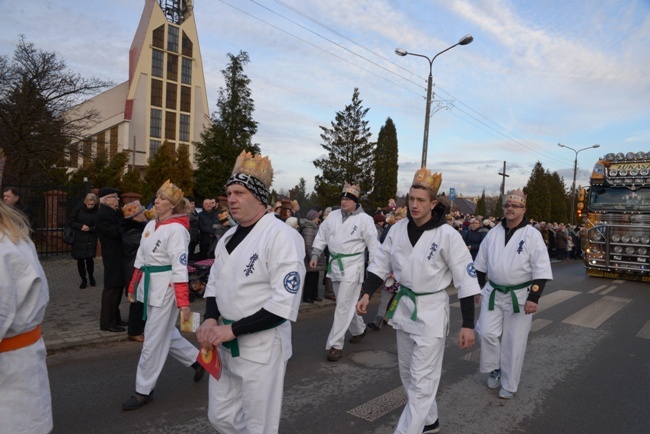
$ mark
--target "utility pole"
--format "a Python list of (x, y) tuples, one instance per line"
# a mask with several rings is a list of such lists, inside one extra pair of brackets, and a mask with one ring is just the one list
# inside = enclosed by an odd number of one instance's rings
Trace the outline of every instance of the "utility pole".
[(504, 161), (503, 164), (503, 170), (500, 174), (499, 172), (498, 175), (502, 176), (502, 180), (500, 192), (501, 192), (501, 199), (503, 202), (503, 199), (505, 195), (505, 178), (510, 176), (506, 174), (506, 161)]

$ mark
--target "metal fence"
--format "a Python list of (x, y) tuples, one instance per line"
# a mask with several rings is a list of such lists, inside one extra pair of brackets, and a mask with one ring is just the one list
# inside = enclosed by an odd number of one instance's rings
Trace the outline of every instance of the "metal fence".
[(2, 191), (9, 187), (15, 188), (19, 193), (21, 203), (32, 213), (34, 220), (33, 233), (32, 238), (36, 246), (38, 254), (42, 257), (61, 255), (70, 253), (71, 246), (62, 242), (62, 236), (68, 218), (75, 206), (83, 201), (86, 187), (82, 185), (77, 187), (44, 185), (4, 185)]

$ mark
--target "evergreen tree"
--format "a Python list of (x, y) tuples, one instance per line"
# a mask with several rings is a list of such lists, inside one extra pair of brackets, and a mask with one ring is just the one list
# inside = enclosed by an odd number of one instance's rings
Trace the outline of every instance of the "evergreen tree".
[(372, 209), (386, 206), (390, 198), (394, 199), (397, 193), (398, 171), (398, 143), (396, 129), (392, 119), (389, 117), (381, 128), (378, 135), (376, 148), (374, 154), (374, 188), (372, 196)]
[(500, 218), (503, 217), (503, 211), (502, 207), (503, 203), (503, 195), (499, 194), (496, 199), (492, 208), (490, 215), (496, 218)]
[(217, 106), (217, 112), (212, 115), (212, 126), (203, 132), (200, 142), (195, 142), (195, 161), (197, 165), (195, 176), (196, 185), (195, 189), (196, 193), (203, 197), (222, 194), (226, 183), (231, 174), (237, 157), (243, 150), (256, 154), (260, 153), (259, 144), (253, 144), (252, 139), (257, 130), (257, 122), (253, 121), (254, 101), (251, 96), (250, 80), (243, 72), (244, 66), (249, 63), (249, 57), (247, 52), (241, 50), (238, 56), (228, 53), (229, 63), (222, 73), (226, 84), (225, 88), (220, 88)]
[(172, 178), (175, 174), (176, 158), (176, 152), (166, 139), (159, 148), (149, 159), (144, 179), (143, 193), (143, 205), (150, 202), (160, 187), (166, 180), (170, 179), (170, 181), (175, 183)]
[(98, 188), (107, 187), (111, 187), (120, 188), (125, 166), (126, 166), (129, 156), (128, 151), (122, 151), (109, 160), (107, 150), (100, 150), (87, 166), (77, 169), (70, 177), (70, 185), (83, 185), (83, 178), (87, 178), (91, 186)]
[(481, 196), (478, 200), (476, 205), (475, 214), (476, 215), (486, 216), (487, 212), (487, 211), (485, 191), (484, 189)]
[(569, 212), (567, 209), (567, 200), (566, 187), (563, 178), (562, 179), (556, 171), (551, 174), (547, 173), (549, 189), (551, 196), (551, 212), (550, 221), (557, 222), (569, 223)]
[(190, 160), (189, 150), (187, 146), (181, 145), (176, 153), (175, 170), (172, 178), (172, 182), (182, 189), (185, 195), (193, 195), (194, 185), (193, 171)]
[[(145, 200), (145, 196), (143, 194), (143, 182), (141, 178), (139, 170), (130, 169), (123, 175), (120, 186), (120, 190), (125, 193), (128, 192), (133, 192), (139, 194), (143, 196), (143, 201)], [(146, 200), (150, 200), (147, 197)]]
[(315, 189), (319, 202), (323, 207), (339, 203), (339, 196), (345, 182), (360, 184), (362, 197), (370, 193), (373, 186), (373, 179), (372, 172), (374, 143), (370, 142), (371, 134), (368, 125), (368, 121), (364, 119), (369, 109), (363, 108), (359, 95), (358, 88), (354, 88), (352, 103), (345, 106), (344, 110), (336, 113), (335, 121), (331, 122), (331, 128), (320, 126), (322, 131), (321, 138), (325, 142), (321, 144), (328, 153), (327, 158), (314, 160), (315, 167), (321, 170), (322, 174), (315, 177)]
[(537, 221), (544, 221), (549, 222), (551, 214), (551, 195), (549, 189), (549, 185), (547, 175), (539, 160), (535, 165), (527, 184), (523, 191), (527, 196), (527, 209), (526, 216)]

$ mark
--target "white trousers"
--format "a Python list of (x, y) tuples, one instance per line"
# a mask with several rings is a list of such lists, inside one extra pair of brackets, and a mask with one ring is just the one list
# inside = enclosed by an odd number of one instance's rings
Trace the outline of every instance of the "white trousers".
[(329, 335), (327, 339), (326, 350), (333, 348), (342, 349), (344, 345), (346, 331), (349, 329), (353, 336), (362, 334), (365, 329), (365, 324), (362, 317), (356, 313), (356, 304), (359, 298), (361, 286), (361, 282), (355, 282), (333, 281), (333, 288), (336, 298), (336, 306), (333, 324)]
[(219, 350), (222, 366), (221, 378), (217, 381), (214, 377), (210, 376), (208, 417), (214, 428), (221, 434), (278, 434), (281, 412), (284, 381), (286, 365), (280, 337), (276, 334), (271, 350), (271, 357), (268, 364), (262, 364), (239, 357), (232, 358), (231, 352), (220, 346)]
[(162, 370), (169, 353), (183, 365), (189, 367), (196, 361), (199, 350), (180, 334), (176, 326), (178, 311), (173, 293), (165, 297), (162, 307), (147, 306), (147, 319), (144, 332), (145, 337), (137, 369), (136, 380), (136, 392), (147, 396), (155, 387), (158, 378)]
[(420, 336), (407, 333), (401, 330), (396, 330), (397, 338), (398, 359), (400, 376), (408, 397), (408, 401), (400, 417), (395, 434), (421, 434), (425, 425), (433, 424), (438, 418), (438, 410), (435, 398), (440, 382), (445, 343), (445, 337)]
[(496, 292), (494, 310), (488, 311), (489, 298), (490, 294), (485, 291), (483, 292), (480, 317), (477, 322), (476, 330), (479, 337), (481, 347), (480, 356), (480, 371), (484, 373), (490, 372), (496, 369), (501, 369), (501, 384), (503, 388), (512, 393), (517, 392), (520, 380), (529, 332), (531, 328), (533, 315), (524, 314), (524, 305), (527, 295), (526, 289), (517, 291), (517, 296), (520, 303), (520, 313), (513, 313), (511, 294), (507, 293)]

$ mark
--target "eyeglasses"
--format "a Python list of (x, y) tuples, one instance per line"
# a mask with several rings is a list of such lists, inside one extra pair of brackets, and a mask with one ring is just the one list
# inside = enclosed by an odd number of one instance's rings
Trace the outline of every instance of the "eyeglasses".
[(520, 209), (525, 207), (526, 206), (515, 204), (509, 204), (507, 203), (502, 206), (503, 209), (513, 208), (514, 209)]

